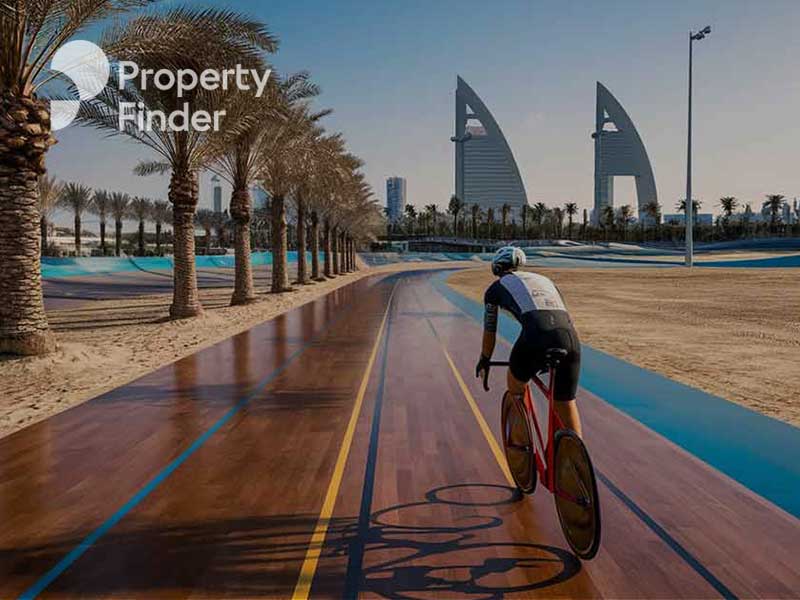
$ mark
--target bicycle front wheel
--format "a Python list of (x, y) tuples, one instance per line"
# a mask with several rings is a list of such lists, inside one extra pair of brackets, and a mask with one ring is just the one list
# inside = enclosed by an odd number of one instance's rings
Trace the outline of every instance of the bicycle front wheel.
[(582, 441), (572, 430), (560, 430), (556, 433), (554, 462), (555, 476), (555, 503), (562, 530), (570, 546), (577, 556), (585, 560), (593, 558), (599, 549), (601, 532), (600, 508), (595, 475), (588, 452)]
[(529, 421), (522, 401), (507, 392), (503, 398), (501, 414), (501, 424), (503, 444), (507, 463), (513, 479), (518, 488), (525, 494), (531, 494), (535, 489), (537, 481), (537, 475), (535, 461), (535, 451)]

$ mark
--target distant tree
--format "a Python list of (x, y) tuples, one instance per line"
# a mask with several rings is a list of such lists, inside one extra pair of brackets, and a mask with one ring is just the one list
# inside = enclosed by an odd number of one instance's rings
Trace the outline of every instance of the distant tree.
[(107, 218), (110, 211), (110, 202), (111, 194), (105, 190), (95, 190), (89, 209), (91, 213), (95, 214), (99, 218), (100, 236), (100, 248), (103, 256), (107, 255), (106, 236), (106, 230)]
[(168, 202), (161, 200), (157, 200), (153, 202), (151, 217), (155, 224), (156, 234), (155, 240), (156, 244), (156, 254), (160, 256), (162, 255), (161, 239), (162, 237), (162, 227), (163, 223), (171, 222), (172, 216), (171, 206)]
[(417, 212), (415, 206), (411, 204), (407, 204), (404, 210), (406, 223), (407, 233), (413, 236), (414, 232), (414, 225), (417, 219)]
[(129, 209), (131, 217), (138, 221), (137, 250), (138, 257), (146, 255), (145, 248), (145, 222), (151, 217), (152, 204), (149, 199), (141, 197), (134, 197), (130, 203)]
[(507, 230), (508, 222), (508, 217), (510, 213), (511, 209), (510, 204), (504, 203), (501, 208), (502, 235), (503, 239), (508, 239), (508, 234)]
[(577, 204), (573, 202), (569, 202), (565, 204), (564, 209), (567, 215), (568, 219), (568, 239), (572, 240), (573, 221), (574, 217), (577, 213), (578, 209)]
[(429, 223), (432, 227), (432, 233), (430, 228), (429, 230), (429, 235), (436, 235), (437, 221), (437, 215), (438, 211), (435, 204), (431, 204), (424, 207), (429, 217)]
[(777, 229), (777, 224), (780, 219), (780, 214), (783, 208), (785, 201), (785, 196), (778, 194), (771, 194), (766, 196), (766, 200), (763, 203), (762, 208), (770, 213), (770, 229), (772, 233), (776, 233)]
[(464, 207), (464, 202), (455, 195), (452, 195), (449, 202), (448, 210), (449, 214), (453, 215), (453, 235), (457, 237), (458, 235), (458, 216)]
[[(692, 205), (693, 221), (697, 222), (699, 212), (703, 203), (700, 200), (694, 199), (692, 201)], [(676, 207), (679, 212), (683, 212), (685, 215), (687, 206), (686, 203), (686, 199), (682, 199), (677, 203)]]
[(121, 192), (112, 192), (110, 198), (110, 207), (111, 213), (115, 220), (115, 254), (118, 258), (121, 254), (121, 248), (123, 221), (128, 214), (131, 199), (129, 195)]
[(539, 230), (539, 234), (542, 239), (545, 237), (544, 234), (543, 223), (548, 211), (547, 207), (543, 202), (538, 202), (533, 206), (532, 213), (533, 221), (537, 226)]
[(40, 245), (40, 252), (43, 256), (47, 250), (48, 242), (48, 227), (54, 213), (59, 203), (63, 191), (64, 185), (53, 176), (45, 174), (40, 176), (38, 185), (39, 191), (40, 234), (41, 238)]
[(627, 231), (628, 227), (633, 221), (633, 213), (631, 205), (624, 205), (619, 208), (617, 215), (617, 219), (622, 231), (623, 241), (627, 241)]
[(197, 226), (203, 229), (204, 233), (205, 250), (205, 254), (210, 254), (211, 246), (211, 235), (215, 222), (216, 216), (213, 210), (207, 209), (197, 209), (194, 220)]
[(528, 229), (527, 225), (530, 212), (530, 207), (528, 204), (524, 204), (521, 209), (520, 213), (522, 225), (522, 237), (527, 239), (528, 235)]
[(601, 223), (604, 230), (605, 236), (605, 241), (608, 242), (609, 240), (609, 236), (613, 230), (615, 218), (615, 215), (613, 207), (609, 205), (607, 205), (602, 208), (601, 217)]
[(478, 239), (478, 225), (481, 215), (481, 210), (479, 204), (474, 204), (471, 206), (472, 234), (474, 239)]
[(643, 208), (644, 214), (649, 217), (652, 221), (654, 225), (657, 238), (660, 232), (661, 214), (661, 207), (657, 201), (654, 200), (647, 203)]
[(81, 252), (81, 219), (83, 212), (89, 208), (91, 200), (91, 188), (82, 184), (69, 182), (64, 187), (59, 202), (62, 207), (71, 211), (74, 213), (74, 229), (76, 255), (80, 256)]
[(585, 207), (583, 210), (582, 219), (582, 237), (585, 239), (587, 236), (588, 222), (588, 211)]
[(491, 240), (494, 238), (494, 208), (487, 208), (487, 216), (488, 236)]

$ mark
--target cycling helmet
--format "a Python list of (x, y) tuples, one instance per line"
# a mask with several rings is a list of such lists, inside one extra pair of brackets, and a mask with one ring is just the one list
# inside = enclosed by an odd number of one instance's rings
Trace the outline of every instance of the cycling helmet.
[(526, 264), (526, 255), (520, 248), (511, 246), (506, 246), (499, 249), (495, 254), (492, 261), (492, 271), (495, 276), (501, 276), (505, 271), (514, 270)]

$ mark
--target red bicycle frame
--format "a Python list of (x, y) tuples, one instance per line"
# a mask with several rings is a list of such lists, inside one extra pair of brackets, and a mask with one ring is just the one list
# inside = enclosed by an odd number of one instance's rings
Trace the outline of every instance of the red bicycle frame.
[[(554, 468), (555, 454), (554, 438), (557, 431), (566, 428), (555, 410), (555, 367), (551, 365), (548, 369), (548, 385), (544, 383), (538, 375), (533, 375), (532, 380), (545, 397), (548, 403), (548, 435), (546, 444), (537, 419), (529, 383), (525, 385), (524, 405), (528, 420), (533, 422), (535, 433), (544, 454), (544, 460), (540, 451), (535, 451), (536, 467), (540, 480), (549, 491), (568, 501), (578, 504), (583, 505), (581, 501), (570, 494), (561, 490), (556, 489)], [(509, 362), (490, 362), (490, 366), (508, 366)]]

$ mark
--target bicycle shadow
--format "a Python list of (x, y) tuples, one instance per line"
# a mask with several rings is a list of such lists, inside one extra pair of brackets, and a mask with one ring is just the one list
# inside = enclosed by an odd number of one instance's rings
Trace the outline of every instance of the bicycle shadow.
[[(342, 529), (342, 538), (329, 540), (326, 555), (346, 557), (348, 562), (343, 597), (352, 599), (363, 593), (392, 598), (413, 598), (432, 593), (446, 597), (463, 596), (486, 598), (502, 598), (505, 594), (530, 592), (567, 581), (581, 570), (581, 562), (568, 550), (548, 545), (508, 540), (502, 528), (504, 521), (497, 513), (497, 508), (513, 505), (520, 498), (517, 490), (506, 486), (467, 483), (436, 488), (426, 493), (422, 501), (391, 506), (371, 513), (368, 528), (352, 522)], [(442, 525), (442, 515), (448, 515), (447, 525)], [(491, 509), (494, 514), (482, 514), (483, 509)]]

